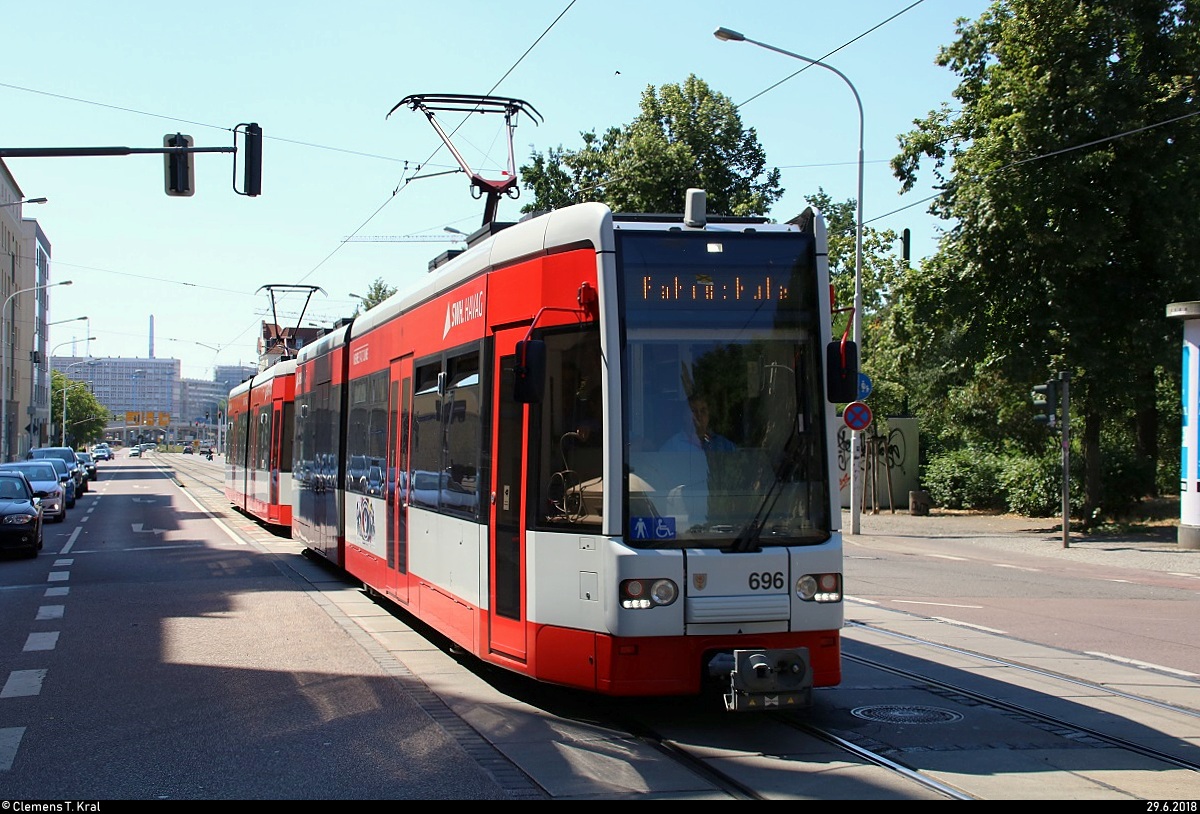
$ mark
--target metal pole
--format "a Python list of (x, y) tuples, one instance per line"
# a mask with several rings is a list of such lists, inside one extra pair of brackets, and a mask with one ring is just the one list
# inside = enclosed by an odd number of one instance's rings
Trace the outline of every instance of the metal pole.
[(1069, 471), (1069, 387), (1070, 375), (1069, 371), (1059, 371), (1061, 398), (1062, 420), (1061, 442), (1062, 446), (1062, 545), (1064, 549), (1070, 547), (1070, 504)]
[[(714, 33), (715, 38), (724, 41), (743, 41), (828, 70), (837, 75), (850, 89), (854, 97), (859, 115), (855, 266), (854, 287), (853, 336), (858, 349), (860, 366), (863, 357), (862, 340), (862, 298), (864, 143), (865, 121), (861, 99), (853, 83), (839, 70), (823, 62), (746, 37), (738, 32), (720, 26)], [(866, 464), (863, 459), (861, 431), (851, 430), (850, 482), (851, 534), (860, 534), (860, 507), (857, 498), (860, 464)]]

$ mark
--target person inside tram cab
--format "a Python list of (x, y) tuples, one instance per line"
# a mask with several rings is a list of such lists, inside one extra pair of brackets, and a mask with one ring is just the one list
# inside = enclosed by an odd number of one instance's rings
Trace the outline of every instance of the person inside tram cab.
[(710, 429), (710, 409), (706, 398), (699, 394), (692, 394), (688, 400), (688, 413), (683, 420), (681, 429), (667, 440), (662, 447), (662, 451), (686, 451), (695, 450), (723, 452), (735, 450), (735, 446), (729, 439)]
[(664, 489), (667, 493), (667, 511), (687, 528), (701, 527), (709, 523), (710, 468), (715, 461), (710, 460), (712, 455), (735, 450), (735, 444), (710, 428), (710, 409), (706, 398), (698, 393), (688, 397), (688, 408), (681, 418), (681, 428), (660, 447), (661, 452), (670, 453), (661, 465), (670, 482)]

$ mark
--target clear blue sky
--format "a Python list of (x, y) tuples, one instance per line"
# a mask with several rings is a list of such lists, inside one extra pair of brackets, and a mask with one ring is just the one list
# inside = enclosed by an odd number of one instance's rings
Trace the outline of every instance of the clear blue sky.
[[(902, 197), (888, 165), (902, 133), (950, 97), (957, 77), (933, 64), (939, 47), (953, 42), (956, 18), (977, 18), (989, 4), (980, 0), (870, 0), (836, 3), (801, 0), (654, 2), (623, 0), (454, 0), (423, 4), (379, 1), (256, 3), (217, 1), (181, 6), (135, 1), (110, 4), (48, 1), (6, 4), (3, 23), (12, 46), (0, 82), (0, 145), (8, 147), (160, 147), (166, 133), (189, 133), (201, 147), (233, 146), (232, 128), (253, 120), (264, 130), (263, 195), (248, 199), (231, 191), (234, 158), (226, 152), (196, 155), (196, 195), (184, 199), (165, 195), (161, 155), (4, 159), (25, 196), (51, 199), (23, 212), (38, 219), (53, 245), (52, 275), (73, 285), (53, 289), (51, 321), (90, 317), (51, 327), (50, 344), (103, 356), (148, 356), (153, 316), (154, 356), (181, 358), (185, 378), (209, 378), (213, 364), (252, 364), (259, 322), (275, 319), (265, 285), (318, 286), (301, 324), (327, 324), (349, 314), (375, 278), (404, 290), (427, 275), (427, 261), (453, 244), (423, 241), (342, 243), (349, 236), (441, 235), (446, 225), (468, 232), (480, 225), (483, 203), (471, 197), (468, 180), (453, 160), (424, 116), (406, 107), (386, 115), (406, 95), (435, 93), (487, 94), (522, 98), (544, 116), (542, 124), (521, 117), (514, 140), (518, 167), (536, 150), (580, 147), (580, 133), (626, 124), (637, 115), (641, 91), (696, 75), (739, 105), (744, 125), (756, 129), (770, 165), (780, 167), (786, 194), (770, 215), (782, 221), (803, 210), (806, 196), (821, 187), (838, 202), (857, 195), (858, 112), (850, 88), (832, 72), (813, 67), (777, 86), (805, 63), (751, 44), (719, 42), (712, 33), (720, 25), (781, 49), (828, 62), (846, 75), (861, 96), (865, 127), (864, 219), (871, 227), (912, 230), (914, 256), (932, 254), (938, 224), (926, 214), (927, 184)], [(494, 178), (507, 161), (502, 116), (476, 114), (453, 139), (471, 167)], [(276, 299), (278, 322), (295, 326), (305, 302), (295, 293)], [(524, 199), (501, 202), (498, 220), (516, 220)], [(460, 114), (442, 114), (447, 130), (460, 125)]]

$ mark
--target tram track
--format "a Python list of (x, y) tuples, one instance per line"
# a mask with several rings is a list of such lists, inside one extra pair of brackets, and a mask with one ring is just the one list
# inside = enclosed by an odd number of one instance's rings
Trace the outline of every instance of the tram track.
[[(1088, 725), (1079, 719), (1051, 714), (1031, 704), (1016, 703), (974, 689), (966, 682), (948, 682), (877, 659), (867, 658), (843, 652), (843, 659), (921, 684), (945, 697), (956, 696), (978, 705), (985, 705), (1039, 724), (1066, 738), (1081, 742), (1086, 738), (1192, 772), (1200, 773), (1200, 751), (1191, 757), (1151, 746), (1116, 734), (1099, 726)], [(1060, 684), (1065, 688), (1063, 695), (1069, 695), (1072, 687), (1094, 698), (1118, 699), (1147, 707), (1160, 714), (1191, 720), (1200, 725), (1200, 712), (1143, 695), (1114, 689), (1096, 682), (1052, 672), (1026, 664), (914, 637), (859, 623), (850, 623), (851, 627), (863, 628), (907, 644), (931, 648), (953, 656), (979, 660), (984, 664)]]
[[(568, 738), (596, 754), (654, 754), (661, 768), (631, 762), (649, 785), (646, 793), (664, 799), (686, 797), (704, 799), (1197, 799), (1200, 792), (1200, 713), (1195, 705), (1172, 698), (1172, 691), (1191, 692), (1195, 682), (1077, 653), (1018, 655), (1029, 644), (994, 632), (963, 643), (973, 632), (940, 620), (862, 607), (849, 603), (843, 637), (843, 683), (815, 692), (813, 708), (798, 712), (733, 714), (692, 699), (604, 699), (534, 684), (454, 656), (452, 647), (429, 640), (483, 679), (503, 700), (487, 716), (503, 717), (513, 705), (530, 709), (553, 730), (586, 730), (586, 737)], [(186, 488), (227, 519), (236, 513), (223, 496), (223, 470), (218, 461), (160, 462)], [(550, 797), (565, 798), (536, 766), (515, 757), (512, 763)], [(685, 793), (649, 778), (686, 773), (693, 778)], [(607, 788), (608, 777), (589, 778), (598, 790)], [(914, 635), (910, 630), (941, 631), (946, 635)], [(512, 757), (504, 743), (493, 741), (494, 746)]]
[[(964, 800), (978, 799), (954, 787), (888, 758), (881, 753), (851, 742), (834, 733), (800, 720), (794, 713), (750, 713), (779, 726), (793, 730), (803, 736), (820, 741), (842, 753), (847, 762), (859, 762), (864, 766), (870, 766), (893, 776), (896, 782), (892, 786), (910, 785), (915, 789), (922, 789), (933, 793), (937, 799)], [(622, 721), (620, 725), (630, 730), (635, 736), (659, 749), (670, 759), (707, 778), (734, 799), (755, 800), (776, 799), (769, 791), (748, 786), (746, 777), (734, 771), (721, 770), (700, 748), (647, 730), (644, 724)], [(806, 767), (797, 764), (795, 775), (798, 779), (806, 771)], [(877, 777), (870, 783), (875, 786), (879, 782)], [(900, 793), (897, 798), (909, 799)]]
[[(657, 730), (640, 714), (630, 716), (630, 710), (641, 710), (647, 702), (616, 699), (597, 699), (590, 695), (568, 690), (547, 692), (547, 688), (529, 684), (506, 673), (496, 673), (483, 665), (469, 665), (512, 694), (569, 719), (618, 731), (654, 750), (662, 759), (704, 779), (721, 798), (739, 800), (769, 800), (779, 795), (758, 788), (738, 771), (721, 768), (734, 762), (713, 760), (694, 745)], [(775, 725), (793, 731), (799, 738), (821, 742), (847, 763), (857, 763), (893, 777), (887, 785), (903, 788), (910, 785), (915, 791), (912, 796), (923, 797), (922, 789), (932, 793), (931, 799), (973, 799), (953, 788), (895, 762), (882, 754), (797, 719), (789, 714), (735, 714), (741, 720), (773, 721)], [(227, 513), (256, 522), (248, 516), (238, 513), (232, 505), (224, 505), (224, 468), (207, 462), (171, 460), (169, 464), (172, 476), (181, 488), (188, 488), (199, 498), (203, 492), (211, 509), (216, 503)], [(720, 701), (708, 698), (701, 702), (682, 698), (680, 709), (689, 715), (695, 704), (707, 703), (716, 708)], [(715, 714), (713, 725), (718, 728), (734, 714), (721, 711)], [(452, 653), (454, 646), (436, 634), (430, 640)], [(789, 770), (804, 773), (806, 768), (800, 763), (792, 763)], [(873, 774), (872, 786), (880, 784), (878, 776)], [(799, 752), (807, 751), (808, 747), (796, 747)], [(909, 798), (907, 794), (900, 792), (900, 798)], [(167, 460), (159, 463), (167, 468)]]

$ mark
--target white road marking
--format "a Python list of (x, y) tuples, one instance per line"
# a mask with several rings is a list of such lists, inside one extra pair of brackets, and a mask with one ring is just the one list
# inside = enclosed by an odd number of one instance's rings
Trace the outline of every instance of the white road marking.
[(1087, 655), (1095, 656), (1101, 658), (1131, 665), (1136, 666), (1149, 668), (1164, 672), (1189, 678), (1197, 678), (1195, 673), (1174, 669), (1151, 663), (1116, 656), (1100, 652), (1090, 651), (1086, 651)]
[(11, 769), (14, 762), (19, 745), (25, 731), (25, 727), (0, 728), (0, 770), (6, 771)]
[(69, 553), (74, 544), (77, 540), (81, 532), (81, 527), (77, 526), (73, 530), (66, 543), (60, 552), (60, 556)]
[(999, 635), (1008, 635), (1003, 631), (979, 625), (975, 625), (952, 619), (940, 617), (933, 617), (935, 620), (956, 626)]
[(42, 683), (48, 671), (47, 669), (36, 669), (32, 670), (24, 670), (12, 671), (0, 692), (0, 698), (34, 696), (40, 693)]
[(35, 620), (42, 621), (62, 619), (65, 613), (65, 605), (44, 605), (39, 607)]
[(25, 652), (54, 650), (56, 646), (60, 633), (56, 631), (54, 632), (48, 632), (30, 633), (23, 649)]

